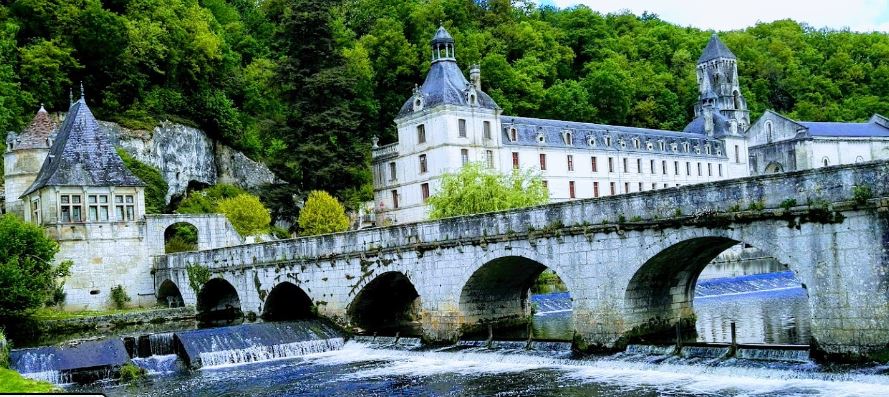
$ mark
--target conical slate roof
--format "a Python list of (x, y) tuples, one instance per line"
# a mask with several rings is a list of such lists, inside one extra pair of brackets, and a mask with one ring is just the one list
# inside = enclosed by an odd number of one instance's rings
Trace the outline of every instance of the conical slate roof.
[(47, 186), (145, 186), (143, 182), (131, 173), (124, 165), (109, 138), (99, 127), (98, 123), (82, 98), (71, 106), (46, 159), (35, 181), (22, 196), (27, 195)]
[(47, 111), (41, 106), (29, 125), (23, 130), (22, 134), (16, 137), (15, 149), (22, 149), (45, 148), (48, 146), (48, 139), (51, 138), (57, 126), (51, 119)]
[(454, 43), (455, 41), (451, 35), (447, 31), (443, 26), (440, 26), (433, 37), (431, 41), (432, 44), (441, 43)]
[(715, 32), (711, 37), (697, 63), (701, 63), (718, 58), (723, 58), (736, 59), (736, 57), (718, 37)]

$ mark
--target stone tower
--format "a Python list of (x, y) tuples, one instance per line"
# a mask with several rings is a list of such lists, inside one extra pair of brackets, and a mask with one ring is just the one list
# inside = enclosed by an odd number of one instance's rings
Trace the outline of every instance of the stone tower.
[(7, 212), (23, 217), (25, 209), (20, 198), (22, 194), (35, 180), (53, 142), (57, 126), (52, 120), (47, 111), (41, 106), (31, 122), (20, 134), (11, 133), (7, 136), (6, 145), (6, 151), (4, 155), (4, 183)]
[(738, 75), (737, 58), (720, 40), (714, 32), (698, 61), (696, 71), (699, 88), (699, 100), (695, 106), (695, 116), (698, 117), (711, 111), (717, 112), (730, 122), (731, 130), (738, 134), (744, 132), (750, 124), (749, 115), (746, 102), (741, 92)]

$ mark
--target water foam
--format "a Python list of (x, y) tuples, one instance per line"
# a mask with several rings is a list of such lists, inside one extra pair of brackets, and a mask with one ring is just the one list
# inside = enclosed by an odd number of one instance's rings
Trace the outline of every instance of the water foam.
[(309, 354), (323, 352), (341, 348), (344, 344), (344, 338), (331, 338), (272, 345), (255, 345), (246, 348), (201, 352), (199, 356), (203, 368), (219, 368), (259, 362), (294, 358)]

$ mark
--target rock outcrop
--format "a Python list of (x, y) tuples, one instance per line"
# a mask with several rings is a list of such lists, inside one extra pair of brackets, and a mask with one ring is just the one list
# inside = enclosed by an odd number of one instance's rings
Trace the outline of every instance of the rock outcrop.
[(107, 122), (100, 122), (117, 146), (121, 147), (140, 161), (158, 168), (169, 185), (167, 201), (175, 196), (182, 195), (192, 183), (211, 185), (219, 183), (227, 183), (250, 189), (266, 184), (281, 182), (265, 165), (252, 160), (245, 155), (210, 138), (202, 130), (169, 122), (162, 122), (151, 131), (127, 129), (115, 123)]

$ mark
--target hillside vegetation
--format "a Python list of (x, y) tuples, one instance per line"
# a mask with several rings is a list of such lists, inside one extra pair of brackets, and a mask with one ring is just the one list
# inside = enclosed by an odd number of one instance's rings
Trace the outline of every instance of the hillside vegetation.
[[(350, 205), (370, 197), (369, 145), (374, 134), (384, 143), (395, 140), (393, 117), (429, 67), (428, 41), (441, 20), (457, 40), (457, 58), (465, 71), (470, 63), (481, 64), (483, 87), (508, 114), (681, 130), (690, 119), (697, 93), (693, 66), (711, 33), (666, 23), (654, 15), (601, 14), (582, 7), (560, 10), (519, 1), (495, 0), (15, 0), (0, 6), (0, 130), (19, 130), (42, 102), (51, 110), (65, 110), (71, 88), (83, 82), (89, 102), (97, 116), (133, 127), (149, 127), (158, 119), (188, 120), (229, 144), (262, 161), (293, 185), (284, 190), (263, 193), (265, 201), (280, 199), (283, 207), (292, 194), (325, 189)], [(755, 117), (768, 107), (804, 120), (862, 120), (874, 112), (889, 113), (889, 35), (815, 29), (787, 20), (720, 34), (738, 58), (743, 89)]]

